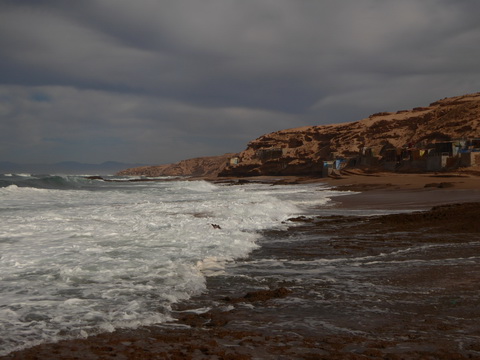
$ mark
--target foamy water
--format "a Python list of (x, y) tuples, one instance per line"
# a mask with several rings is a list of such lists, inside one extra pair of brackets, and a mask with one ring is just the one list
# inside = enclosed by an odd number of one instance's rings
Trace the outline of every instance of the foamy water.
[(259, 231), (281, 226), (283, 221), (312, 207), (327, 204), (333, 192), (326, 189), (319, 191), (312, 186), (273, 186), (267, 185), (221, 186), (201, 181), (131, 182), (105, 182), (76, 177), (12, 175), (0, 177), (0, 330), (0, 355), (39, 343), (86, 336), (119, 328), (132, 327), (169, 321), (171, 304), (205, 291), (206, 276), (222, 274), (225, 264), (246, 256), (258, 246)]

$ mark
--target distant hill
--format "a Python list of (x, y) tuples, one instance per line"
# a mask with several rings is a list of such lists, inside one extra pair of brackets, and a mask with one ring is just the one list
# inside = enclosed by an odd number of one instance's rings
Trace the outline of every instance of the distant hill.
[(112, 161), (104, 162), (100, 164), (89, 164), (72, 161), (67, 161), (65, 162), (61, 162), (50, 164), (21, 164), (10, 162), (0, 162), (0, 173), (33, 173), (37, 174), (41, 173), (46, 174), (62, 174), (81, 175), (85, 174), (100, 175), (112, 175), (123, 169), (130, 167), (137, 167), (142, 165), (140, 164), (131, 164)]
[(310, 126), (279, 131), (264, 135), (249, 143), (247, 149), (239, 154), (238, 165), (230, 166), (219, 173), (223, 176), (286, 175), (310, 175), (321, 171), (322, 162), (337, 157), (352, 157), (359, 153), (362, 148), (369, 148), (378, 155), (384, 147), (401, 147), (407, 144), (465, 139), (480, 138), (480, 93), (442, 99), (433, 103), (428, 106), (394, 112), (383, 112), (374, 114), (360, 121), (322, 126)]
[(224, 169), (229, 159), (239, 154), (223, 154), (225, 155), (206, 157), (202, 157), (184, 160), (177, 163), (164, 165), (150, 166), (146, 166), (131, 168), (118, 172), (118, 175), (141, 175), (153, 177), (164, 176), (204, 176), (206, 177), (211, 176), (216, 177), (218, 173)]
[[(261, 175), (311, 175), (320, 173), (324, 160), (330, 160), (334, 157), (351, 157), (359, 154), (362, 148), (370, 148), (373, 153), (379, 154), (383, 148), (390, 147), (398, 148), (408, 144), (463, 139), (480, 138), (480, 93), (442, 99), (427, 106), (393, 112), (382, 112), (374, 114), (365, 119), (354, 122), (320, 126), (308, 126), (278, 131), (264, 135), (250, 142), (245, 150), (239, 154), (227, 154), (216, 157), (209, 157), (184, 160), (176, 164), (142, 167), (124, 170), (120, 174), (155, 176), (168, 175), (219, 176), (232, 176), (237, 177)], [(236, 158), (231, 165), (227, 165), (231, 158)]]

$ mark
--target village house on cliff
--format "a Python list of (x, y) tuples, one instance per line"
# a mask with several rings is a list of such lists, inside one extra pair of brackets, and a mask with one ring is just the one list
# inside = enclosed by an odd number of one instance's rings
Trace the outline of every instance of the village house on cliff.
[[(452, 141), (422, 142), (415, 144), (407, 144), (402, 147), (395, 147), (387, 144), (380, 148), (362, 147), (357, 154), (350, 154), (350, 156), (343, 156), (334, 152), (330, 153), (328, 159), (310, 163), (309, 166), (299, 166), (302, 162), (287, 155), (287, 148), (278, 147), (260, 148), (256, 150), (254, 156), (260, 166), (250, 166), (251, 170), (242, 166), (242, 158), (238, 156), (230, 158), (223, 174), (235, 173), (236, 169), (244, 171), (248, 171), (242, 175), (309, 175), (326, 177), (336, 173), (339, 174), (342, 169), (351, 168), (372, 168), (395, 172), (433, 172), (480, 165), (480, 139), (461, 139)], [(260, 167), (261, 171), (255, 170)]]

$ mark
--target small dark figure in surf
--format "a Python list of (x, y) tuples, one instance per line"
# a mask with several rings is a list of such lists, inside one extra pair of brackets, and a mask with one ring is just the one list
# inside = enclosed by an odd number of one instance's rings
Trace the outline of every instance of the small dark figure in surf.
[(214, 229), (221, 229), (220, 225), (215, 224), (211, 224)]

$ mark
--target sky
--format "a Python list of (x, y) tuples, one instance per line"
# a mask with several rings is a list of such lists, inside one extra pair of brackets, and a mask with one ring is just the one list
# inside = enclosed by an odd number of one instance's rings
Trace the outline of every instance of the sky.
[(162, 164), (189, 158), (243, 151), (249, 141), (269, 132), (295, 127), (356, 121), (377, 112), (402, 110), (426, 105), (438, 99), (480, 91), (480, 0), (124, 0), (0, 0), (0, 160), (24, 163), (51, 163), (68, 160), (97, 164), (109, 160), (133, 163)]

